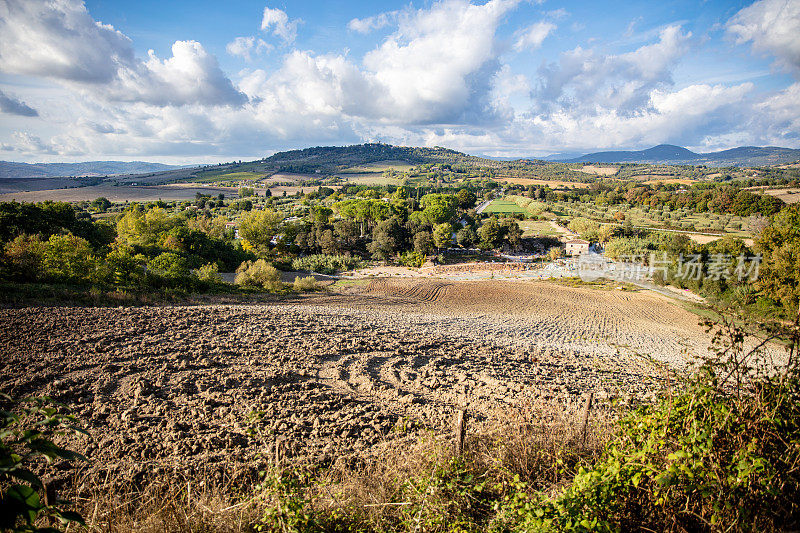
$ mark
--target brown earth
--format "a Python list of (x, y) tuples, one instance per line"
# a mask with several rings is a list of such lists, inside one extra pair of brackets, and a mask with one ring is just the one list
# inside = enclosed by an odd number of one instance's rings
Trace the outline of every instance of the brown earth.
[[(329, 293), (259, 305), (120, 308), (38, 308), (0, 309), (3, 352), (0, 390), (15, 397), (44, 393), (71, 406), (91, 436), (69, 441), (92, 458), (86, 478), (100, 484), (105, 476), (135, 478), (167, 472), (200, 473), (210, 479), (233, 471), (252, 472), (268, 461), (266, 452), (278, 438), (285, 440), (293, 460), (319, 463), (380, 453), (380, 449), (429, 430), (448, 431), (456, 408), (466, 406), (474, 423), (525, 403), (544, 400), (573, 409), (590, 390), (603, 402), (612, 397), (649, 397), (660, 387), (662, 372), (632, 351), (641, 351), (678, 367), (685, 363), (682, 341), (701, 350), (706, 340), (694, 316), (660, 297), (649, 294), (567, 287), (545, 282), (402, 280), (390, 279)], [(262, 412), (262, 423), (248, 424), (249, 413)]]

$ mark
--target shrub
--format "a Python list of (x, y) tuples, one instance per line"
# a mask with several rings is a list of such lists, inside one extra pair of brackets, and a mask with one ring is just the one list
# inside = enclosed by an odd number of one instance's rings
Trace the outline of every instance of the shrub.
[(399, 257), (398, 262), (403, 266), (415, 268), (420, 268), (425, 261), (426, 256), (416, 251), (408, 251), (403, 253)]
[(298, 258), (292, 261), (292, 269), (299, 271), (303, 271), (316, 272), (330, 275), (340, 271), (350, 270), (359, 267), (361, 262), (357, 258), (348, 256), (340, 255), (316, 254)]
[(5, 269), (12, 278), (31, 281), (39, 279), (43, 273), (43, 266), (46, 244), (37, 236), (19, 235), (12, 241), (6, 244), (4, 249), (3, 260)]
[(222, 279), (219, 273), (219, 268), (217, 263), (208, 263), (193, 271), (196, 277), (201, 281), (209, 283), (221, 283)]
[(235, 282), (238, 285), (260, 287), (274, 292), (279, 290), (284, 286), (280, 279), (280, 271), (273, 266), (262, 259), (254, 261), (247, 261), (241, 264), (237, 271)]
[(312, 291), (316, 291), (321, 288), (317, 281), (313, 276), (301, 277), (297, 276), (294, 280), (293, 286), (294, 290), (299, 292)]
[(153, 259), (149, 262), (148, 267), (154, 273), (159, 276), (170, 279), (178, 279), (188, 277), (190, 273), (189, 265), (186, 258), (173, 252), (164, 252)]
[(85, 239), (71, 235), (52, 235), (48, 240), (44, 255), (44, 266), (46, 275), (56, 279), (74, 281), (88, 281), (92, 278), (95, 268), (95, 260), (91, 246)]
[(571, 483), (558, 497), (528, 496), (523, 485), (501, 513), (501, 520), (518, 530), (603, 531), (657, 530), (662, 531), (775, 531), (796, 530), (800, 521), (800, 473), (795, 466), (800, 463), (800, 381), (796, 364), (779, 373), (758, 370), (749, 363), (758, 358), (757, 349), (746, 353), (742, 331), (724, 320), (714, 333), (714, 356), (706, 360), (692, 377), (683, 383), (683, 390), (664, 397), (658, 404), (642, 407), (621, 421), (617, 437), (609, 444), (600, 460), (590, 467), (579, 469)]

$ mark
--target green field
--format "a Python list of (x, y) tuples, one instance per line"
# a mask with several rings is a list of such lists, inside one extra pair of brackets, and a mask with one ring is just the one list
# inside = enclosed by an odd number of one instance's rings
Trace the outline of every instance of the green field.
[(525, 214), (525, 210), (513, 201), (505, 199), (495, 199), (488, 205), (484, 211), (486, 213), (498, 213), (502, 214), (521, 213)]

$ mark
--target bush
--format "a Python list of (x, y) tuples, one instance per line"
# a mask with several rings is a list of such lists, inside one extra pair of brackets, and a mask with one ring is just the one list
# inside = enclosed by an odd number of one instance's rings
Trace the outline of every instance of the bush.
[(60, 280), (81, 282), (90, 281), (94, 274), (95, 266), (95, 260), (91, 246), (85, 239), (71, 235), (53, 235), (49, 238), (44, 254), (44, 266), (46, 276)]
[(188, 262), (186, 258), (173, 252), (164, 252), (153, 259), (149, 262), (148, 267), (153, 273), (161, 277), (174, 280), (184, 278), (190, 276), (190, 271)]
[(297, 276), (294, 280), (293, 286), (294, 290), (299, 292), (314, 291), (320, 290), (320, 286), (317, 281), (313, 276), (301, 277)]
[(292, 269), (299, 271), (303, 271), (316, 272), (331, 275), (339, 271), (351, 270), (359, 267), (361, 263), (357, 258), (348, 256), (340, 255), (316, 254), (298, 258), (292, 261)]
[(257, 287), (263, 288), (273, 292), (278, 291), (283, 288), (283, 284), (280, 279), (280, 271), (273, 266), (262, 259), (254, 261), (247, 261), (241, 264), (237, 271), (235, 282), (238, 285)]
[(222, 279), (219, 273), (219, 266), (215, 263), (209, 263), (202, 266), (193, 272), (197, 278), (201, 281), (209, 283), (221, 283)]
[(417, 268), (421, 267), (424, 263), (426, 259), (426, 256), (416, 251), (408, 251), (400, 254), (398, 261), (400, 265), (408, 267)]
[(3, 256), (4, 269), (11, 278), (29, 281), (33, 281), (39, 279), (43, 274), (43, 266), (46, 244), (38, 236), (20, 235), (5, 245)]
[(656, 530), (661, 531), (795, 531), (800, 523), (800, 472), (795, 466), (800, 463), (800, 383), (796, 364), (779, 374), (759, 370), (747, 364), (759, 357), (755, 350), (745, 354), (742, 331), (728, 322), (721, 323), (714, 336), (714, 357), (707, 359), (681, 390), (665, 397), (656, 405), (642, 407), (622, 421), (616, 438), (607, 446), (603, 457), (591, 467), (579, 469), (571, 484), (558, 497), (528, 496), (523, 485), (500, 515), (517, 530), (602, 531)]

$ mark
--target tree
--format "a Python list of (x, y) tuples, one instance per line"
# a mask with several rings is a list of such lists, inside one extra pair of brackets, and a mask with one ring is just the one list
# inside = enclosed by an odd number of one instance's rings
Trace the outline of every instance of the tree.
[(457, 232), (456, 236), (456, 240), (459, 246), (466, 248), (470, 247), (475, 244), (478, 240), (478, 236), (474, 230), (471, 226), (467, 226), (462, 228)]
[(99, 197), (92, 201), (90, 205), (100, 212), (106, 212), (109, 207), (113, 204), (105, 197)]
[(800, 203), (796, 203), (787, 207), (774, 216), (770, 224), (762, 230), (755, 243), (755, 248), (763, 256), (756, 286), (769, 298), (781, 304), (790, 316), (800, 315), (800, 256)]
[(276, 234), (278, 227), (285, 217), (282, 213), (269, 209), (264, 209), (251, 212), (243, 217), (239, 225), (239, 235), (260, 254), (263, 255), (269, 252), (270, 243)]
[(186, 258), (173, 252), (164, 252), (153, 259), (148, 263), (148, 268), (156, 274), (162, 277), (170, 279), (178, 279), (188, 277), (190, 273), (189, 265)]
[(434, 245), (436, 246), (437, 250), (448, 247), (452, 241), (452, 226), (448, 223), (441, 223), (434, 228), (433, 239)]
[(433, 225), (449, 222), (455, 216), (455, 209), (458, 202), (457, 197), (453, 195), (433, 193), (424, 196), (421, 201), (424, 217)]
[(500, 225), (496, 217), (491, 217), (483, 223), (478, 232), (481, 240), (481, 245), (485, 248), (497, 248), (501, 245), (502, 239), (502, 235)]
[(84, 239), (71, 235), (53, 235), (49, 238), (44, 254), (44, 267), (47, 275), (58, 279), (76, 281), (89, 281), (94, 274), (95, 266), (94, 253), (89, 243)]
[(379, 223), (375, 228), (373, 232), (373, 239), (369, 247), (370, 251), (376, 259), (383, 260), (387, 260), (402, 248), (403, 240), (403, 229), (397, 216)]
[(422, 255), (429, 255), (433, 250), (433, 239), (430, 232), (426, 231), (418, 231), (414, 236), (414, 250), (418, 253)]
[(504, 218), (501, 224), (501, 234), (511, 247), (515, 249), (519, 247), (521, 243), (523, 233), (517, 221), (511, 218)]
[(457, 194), (458, 206), (462, 209), (468, 209), (474, 206), (477, 199), (476, 194), (468, 189), (460, 189)]

